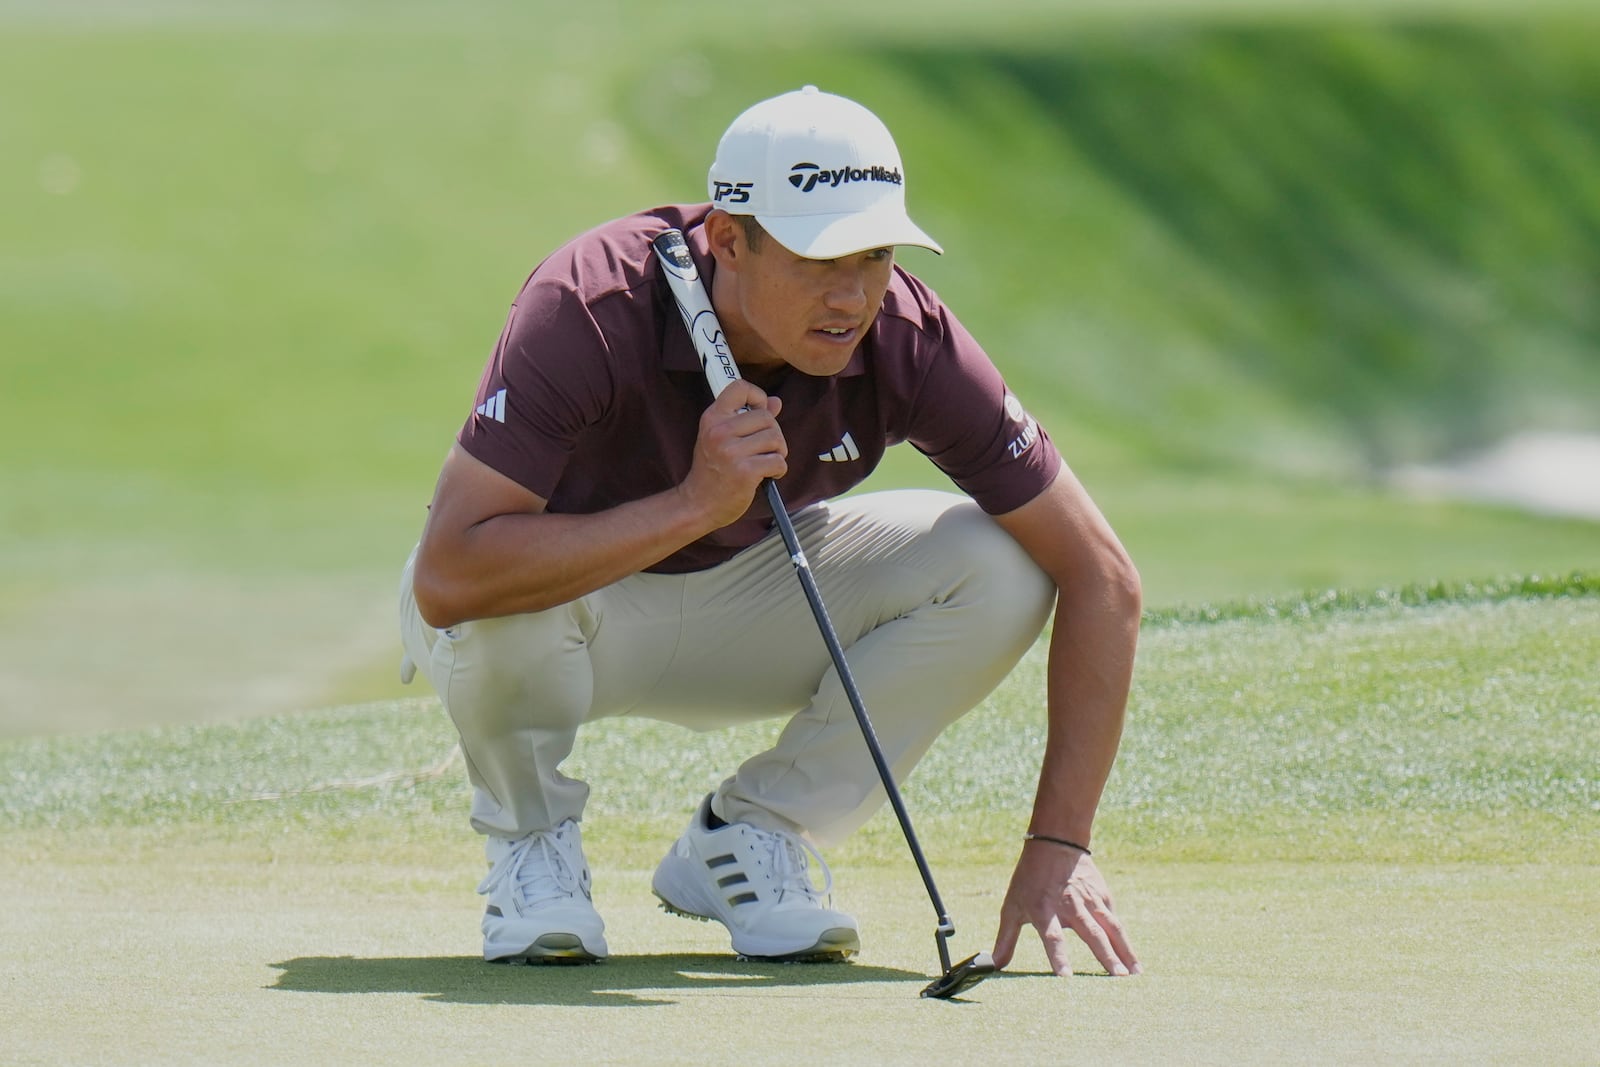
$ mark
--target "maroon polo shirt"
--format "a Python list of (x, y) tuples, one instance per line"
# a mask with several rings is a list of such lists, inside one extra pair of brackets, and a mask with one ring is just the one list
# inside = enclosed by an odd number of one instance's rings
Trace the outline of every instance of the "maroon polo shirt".
[[(517, 297), (477, 392), (476, 408), (457, 438), (466, 452), (548, 501), (551, 513), (593, 513), (670, 489), (690, 471), (700, 416), (712, 399), (701, 365), (654, 258), (650, 239), (672, 226), (683, 231), (708, 289), (715, 266), (700, 225), (711, 208), (703, 205), (664, 207), (610, 222), (575, 238), (537, 266)], [(784, 400), (779, 422), (789, 447), (788, 470), (779, 487), (790, 511), (842, 494), (864, 481), (890, 445), (909, 441), (991, 514), (1002, 514), (1030, 501), (1050, 484), (1062, 463), (1054, 444), (1011, 394), (984, 351), (930, 289), (896, 265), (881, 311), (842, 372), (820, 378), (792, 370), (768, 391)], [(762, 538), (773, 524), (764, 495), (758, 494), (745, 516), (656, 563), (650, 571), (678, 574), (717, 565)]]

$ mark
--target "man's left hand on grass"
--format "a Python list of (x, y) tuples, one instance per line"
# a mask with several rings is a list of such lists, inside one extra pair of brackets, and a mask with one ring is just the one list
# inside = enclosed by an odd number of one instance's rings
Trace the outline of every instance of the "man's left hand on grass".
[(1142, 973), (1141, 967), (1115, 909), (1106, 881), (1087, 852), (1046, 841), (1030, 841), (1023, 847), (1002, 907), (1000, 924), (992, 954), (998, 967), (1004, 968), (1013, 957), (1023, 926), (1031, 925), (1038, 931), (1053, 972), (1059, 977), (1071, 974), (1068, 931), (1074, 932), (1091, 950), (1108, 973), (1116, 977)]

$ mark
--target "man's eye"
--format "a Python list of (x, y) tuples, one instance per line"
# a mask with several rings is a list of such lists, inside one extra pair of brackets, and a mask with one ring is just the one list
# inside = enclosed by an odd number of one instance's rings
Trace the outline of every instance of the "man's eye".
[(868, 254), (868, 258), (875, 262), (881, 262), (891, 259), (893, 255), (893, 249), (888, 247), (871, 250)]

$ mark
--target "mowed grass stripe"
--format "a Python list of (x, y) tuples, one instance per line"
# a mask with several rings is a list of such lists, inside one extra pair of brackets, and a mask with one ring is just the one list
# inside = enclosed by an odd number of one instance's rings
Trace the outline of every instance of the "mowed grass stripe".
[[(1124, 856), (1151, 860), (1380, 856), (1395, 859), (1529, 858), (1529, 833), (1535, 833), (1541, 859), (1592, 860), (1600, 822), (1600, 700), (1590, 670), (1600, 658), (1600, 597), (1494, 599), (1488, 594), (1416, 607), (1396, 603), (1282, 619), (1260, 616), (1203, 624), (1173, 622), (1145, 629), (1122, 754), (1107, 790), (1097, 834)], [(197, 833), (219, 842), (287, 831), (357, 838), (442, 840), (465, 831), (465, 775), (448, 760), (455, 736), (434, 699), (420, 698), (231, 724), (19, 741), (0, 745), (0, 811), (16, 831), (136, 830), (153, 837)], [(905, 785), (908, 802), (939, 853), (975, 860), (1010, 851), (1029, 807), (1044, 733), (1042, 642), (989, 700), (945, 735)], [(641, 862), (677, 829), (695, 800), (776, 732), (776, 722), (702, 735), (644, 720), (610, 720), (586, 728), (566, 769), (594, 785), (587, 821), (597, 846)], [(880, 815), (844, 854), (897, 861), (894, 822)]]
[(1331, 589), (1303, 593), (1295, 597), (1250, 598), (1221, 604), (1159, 609), (1145, 612), (1144, 623), (1157, 625), (1249, 619), (1290, 618), (1399, 606), (1414, 607), (1446, 603), (1495, 602), (1511, 599), (1540, 599), (1600, 596), (1600, 574), (1575, 571), (1561, 574), (1513, 575), (1478, 581), (1434, 581), (1367, 590)]

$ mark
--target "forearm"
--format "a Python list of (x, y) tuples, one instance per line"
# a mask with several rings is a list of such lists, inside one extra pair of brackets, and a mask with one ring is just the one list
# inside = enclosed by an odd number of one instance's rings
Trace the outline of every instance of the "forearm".
[(593, 514), (522, 513), (495, 515), (448, 537), (431, 538), (425, 529), (417, 567), (417, 600), (426, 621), (440, 628), (470, 619), (505, 616), (544, 610), (576, 599), (648, 567), (716, 528), (714, 524), (676, 489)]
[(1115, 577), (1064, 592), (1059, 598), (1047, 669), (1048, 735), (1030, 827), (1030, 831), (1089, 845), (1096, 811), (1120, 743), (1136, 648), (1140, 610), (1137, 576), (1130, 581)]

